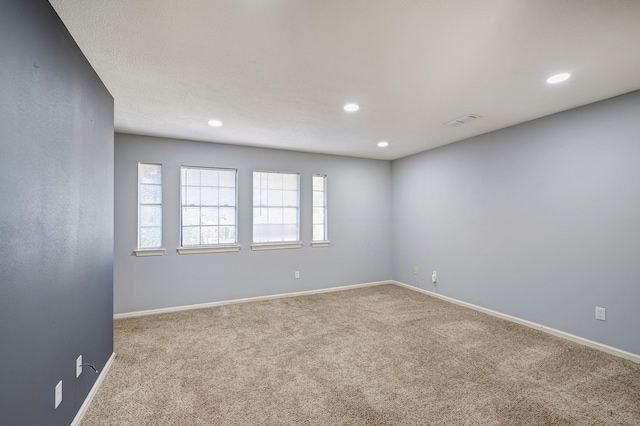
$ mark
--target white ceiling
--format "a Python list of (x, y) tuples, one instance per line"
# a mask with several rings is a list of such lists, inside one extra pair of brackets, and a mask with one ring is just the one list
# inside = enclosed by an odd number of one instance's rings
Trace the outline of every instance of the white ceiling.
[[(120, 132), (383, 159), (393, 159), (624, 93), (640, 89), (640, 0), (162, 0), (49, 0), (115, 99), (115, 129)], [(470, 112), (483, 117), (457, 128), (443, 125)], [(557, 85), (547, 85), (544, 79), (558, 72), (572, 72), (572, 79)], [(346, 102), (357, 102), (362, 109), (354, 114), (341, 109)], [(225, 124), (217, 129), (207, 125), (208, 119), (219, 119)], [(383, 150), (375, 145), (383, 139), (391, 144)]]

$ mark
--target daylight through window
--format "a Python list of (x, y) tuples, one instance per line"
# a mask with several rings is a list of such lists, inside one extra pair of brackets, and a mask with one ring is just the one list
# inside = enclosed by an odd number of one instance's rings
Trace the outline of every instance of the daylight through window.
[(152, 164), (138, 163), (138, 250), (153, 249), (157, 249), (162, 247), (162, 166), (159, 164)]
[(227, 169), (188, 167), (182, 166), (181, 171), (181, 247), (190, 247), (236, 244), (237, 240), (237, 171), (233, 169)]
[(253, 176), (253, 243), (271, 243), (294, 242), (299, 241), (299, 173), (254, 171)]

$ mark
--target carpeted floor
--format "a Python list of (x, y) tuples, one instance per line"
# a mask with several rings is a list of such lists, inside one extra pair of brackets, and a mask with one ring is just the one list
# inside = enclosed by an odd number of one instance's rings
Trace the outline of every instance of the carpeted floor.
[(330, 293), (232, 305), (208, 309), (115, 321), (115, 350), (118, 356), (83, 420), (82, 425), (512, 425), (640, 425), (640, 365), (503, 320), (394, 285), (385, 285)]

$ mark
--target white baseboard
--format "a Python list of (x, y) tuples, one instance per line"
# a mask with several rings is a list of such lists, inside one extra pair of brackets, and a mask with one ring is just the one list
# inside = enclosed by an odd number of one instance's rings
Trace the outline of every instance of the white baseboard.
[(456, 304), (484, 313), (519, 324), (571, 341), (626, 359), (640, 364), (640, 355), (632, 353), (593, 341), (542, 325), (526, 320), (508, 315), (449, 297), (441, 295), (437, 293), (397, 281), (392, 281), (392, 283), (424, 294)]
[(97, 392), (105, 378), (116, 356), (115, 352), (113, 352), (109, 358), (102, 369), (97, 379), (92, 388), (88, 394), (80, 408), (70, 426), (78, 426), (85, 414), (88, 409), (93, 398)]
[(113, 319), (116, 320), (144, 316), (176, 312), (199, 309), (209, 308), (219, 306), (234, 304), (269, 300), (289, 297), (302, 296), (323, 293), (348, 290), (357, 288), (380, 285), (387, 284), (394, 284), (394, 282), (389, 280), (336, 287), (322, 289), (280, 294), (230, 300), (172, 307), (147, 310), (115, 314)]

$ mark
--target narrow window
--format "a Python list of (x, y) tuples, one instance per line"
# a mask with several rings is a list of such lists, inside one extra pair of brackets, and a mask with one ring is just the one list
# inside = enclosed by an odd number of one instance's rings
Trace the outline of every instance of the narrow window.
[(233, 169), (190, 167), (183, 167), (181, 169), (181, 247), (195, 247), (225, 245), (233, 245), (237, 243), (237, 171)]
[(312, 175), (312, 197), (313, 203), (312, 226), (313, 226), (312, 241), (317, 242), (321, 242), (328, 241), (327, 232), (327, 179), (326, 175)]
[(154, 164), (138, 163), (138, 250), (147, 250), (160, 249), (162, 246), (162, 166), (159, 164)]
[(253, 242), (258, 244), (299, 242), (299, 173), (253, 171)]

